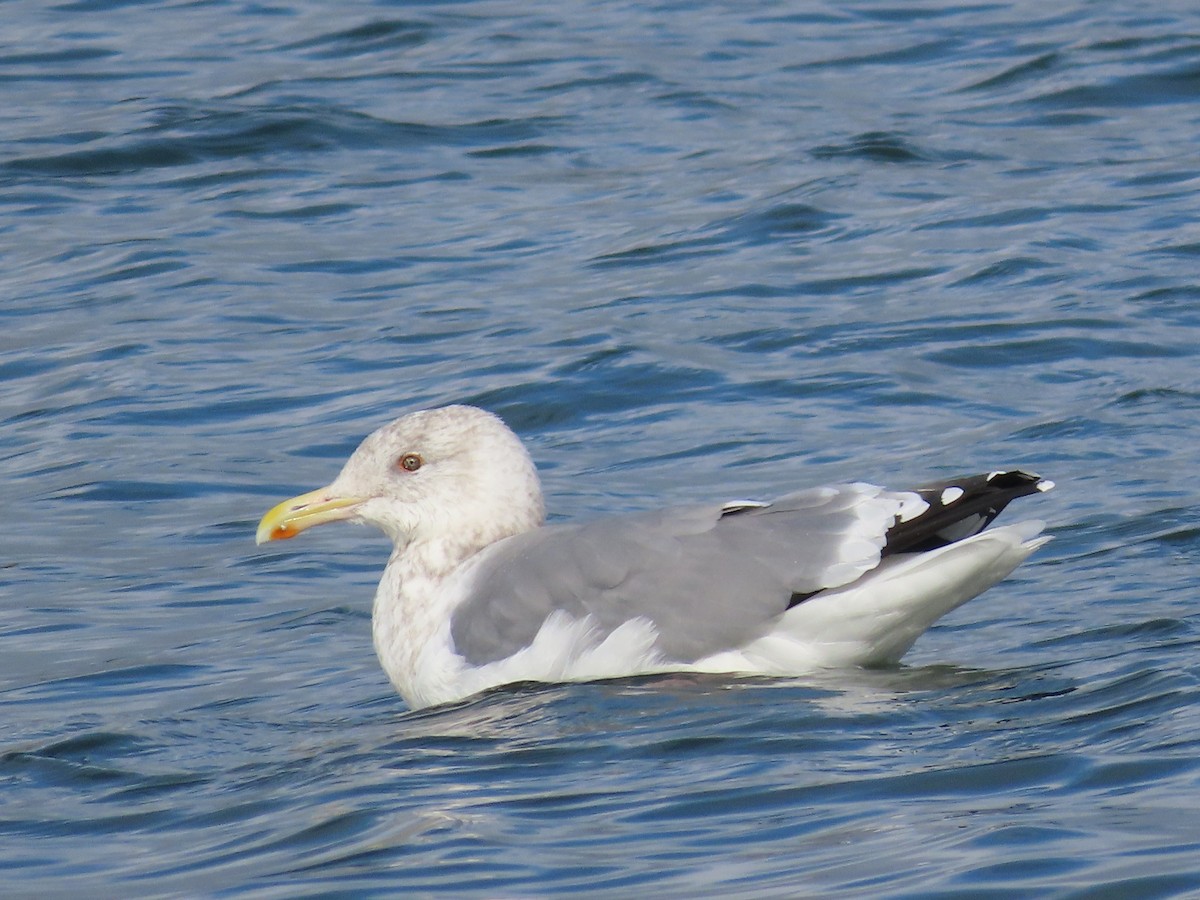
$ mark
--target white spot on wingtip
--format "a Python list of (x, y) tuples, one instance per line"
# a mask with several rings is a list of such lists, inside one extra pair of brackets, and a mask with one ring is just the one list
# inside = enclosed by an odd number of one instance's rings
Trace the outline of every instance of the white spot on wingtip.
[(940, 501), (943, 506), (947, 506), (955, 502), (964, 495), (964, 490), (956, 486), (950, 486), (943, 490), (940, 497)]
[(929, 505), (918, 493), (904, 492), (901, 496), (901, 504), (897, 514), (899, 522), (907, 522), (923, 514), (929, 509)]
[(1052, 480), (1046, 479), (1041, 479), (1036, 485), (1036, 489), (1041, 492), (1045, 492), (1054, 488), (1055, 484)]

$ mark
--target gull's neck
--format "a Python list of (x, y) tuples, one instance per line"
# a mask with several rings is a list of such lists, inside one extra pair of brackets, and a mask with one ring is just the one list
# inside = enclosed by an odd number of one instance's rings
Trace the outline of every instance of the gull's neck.
[(396, 541), (375, 596), (372, 617), (373, 640), (378, 657), (391, 682), (411, 705), (422, 706), (445, 702), (458, 696), (454, 686), (464, 663), (454, 652), (450, 632), (451, 614), (465, 596), (466, 573), (472, 568), (471, 561), (484, 549), (508, 537), (537, 528), (542, 519), (540, 504), (525, 517), (512, 519), (504, 526), (481, 530), (444, 531), (432, 537), (417, 537)]
[(472, 544), (446, 539), (416, 541), (396, 545), (376, 591), (372, 614), (372, 636), (378, 658), (390, 681), (413, 708), (450, 701), (457, 696), (454, 686), (462, 670), (463, 662), (454, 652), (450, 632), (451, 614), (464, 595), (457, 575), (466, 567), (462, 565), (481, 549)]

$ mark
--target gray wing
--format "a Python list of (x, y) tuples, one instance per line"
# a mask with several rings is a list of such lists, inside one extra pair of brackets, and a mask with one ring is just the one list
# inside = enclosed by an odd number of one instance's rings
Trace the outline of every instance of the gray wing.
[(768, 633), (796, 597), (852, 582), (879, 563), (887, 531), (894, 522), (920, 512), (927, 505), (914, 493), (885, 491), (872, 485), (854, 484), (800, 491), (769, 504), (743, 503), (671, 509), (586, 523), (550, 526), (504, 540), (484, 551), (470, 578), (471, 588), (452, 616), (452, 635), (457, 652), (475, 666), (502, 659), (530, 644), (547, 617), (557, 609), (576, 619), (589, 615), (601, 638), (634, 617), (648, 619), (658, 631), (656, 647), (668, 661), (690, 662), (721, 650), (737, 647)]

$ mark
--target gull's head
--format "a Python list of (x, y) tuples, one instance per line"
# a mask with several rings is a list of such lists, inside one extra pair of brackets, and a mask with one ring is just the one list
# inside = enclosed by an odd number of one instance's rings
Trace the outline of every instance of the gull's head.
[(256, 537), (258, 543), (291, 537), (315, 525), (345, 520), (376, 525), (400, 548), (416, 541), (447, 542), (459, 546), (465, 555), (496, 541), (537, 527), (543, 520), (543, 502), (535, 466), (517, 436), (495, 415), (470, 406), (451, 406), (411, 413), (375, 431), (362, 441), (331, 485), (287, 500), (270, 510), (260, 522)]

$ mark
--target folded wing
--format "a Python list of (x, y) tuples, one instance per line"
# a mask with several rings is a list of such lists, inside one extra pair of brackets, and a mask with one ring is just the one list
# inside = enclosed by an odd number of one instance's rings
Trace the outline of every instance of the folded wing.
[(457, 652), (476, 667), (505, 658), (531, 644), (547, 617), (558, 611), (576, 620), (587, 617), (598, 640), (633, 618), (650, 622), (657, 632), (655, 648), (666, 661), (689, 663), (726, 649), (741, 647), (770, 632), (786, 611), (825, 590), (849, 585), (878, 566), (884, 556), (925, 552), (979, 532), (1014, 498), (1050, 485), (1024, 473), (990, 473), (904, 493), (859, 483), (798, 491), (766, 505), (749, 501), (710, 506), (683, 507), (586, 523), (551, 526), (504, 540), (481, 552), (468, 576), (468, 591), (452, 616), (452, 636)]
[(723, 649), (739, 646), (768, 632), (795, 597), (850, 583), (879, 563), (888, 529), (904, 511), (925, 506), (914, 493), (892, 493), (869, 485), (847, 485), (796, 492), (766, 506), (751, 503), (677, 508), (574, 525), (550, 526), (502, 541), (484, 551), (468, 577), (471, 587), (452, 617), (452, 635), (456, 649), (473, 666), (503, 659), (531, 643), (547, 617), (557, 610), (577, 620), (588, 616), (600, 639), (631, 618), (648, 620), (658, 632), (656, 648), (669, 661), (689, 662)]

